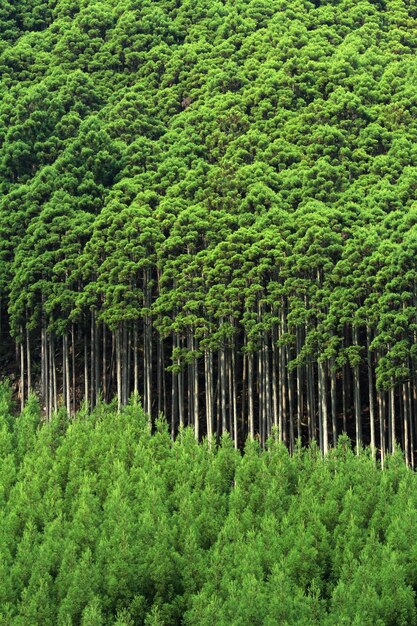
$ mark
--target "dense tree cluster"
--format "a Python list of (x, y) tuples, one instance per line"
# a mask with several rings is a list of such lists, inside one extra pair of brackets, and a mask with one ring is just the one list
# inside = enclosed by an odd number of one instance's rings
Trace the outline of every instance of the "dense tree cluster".
[(344, 430), (358, 446), (366, 442), (382, 458), (401, 441), (407, 460), (413, 463), (417, 427), (416, 320), (417, 284), (417, 101), (416, 88), (417, 9), (411, 0), (250, 0), (16, 0), (2, 3), (0, 11), (0, 275), (2, 364), (10, 360), (10, 336), (17, 344), (16, 380), (22, 404), (34, 388), (48, 416), (62, 404), (73, 414), (85, 399), (93, 407), (100, 396), (125, 405), (132, 392), (139, 392), (146, 412), (155, 417), (163, 410), (175, 434), (181, 425), (194, 424), (196, 436), (229, 433), (237, 446), (258, 432), (263, 445), (275, 425), (292, 451), (297, 437), (317, 441), (324, 453)]
[(317, 447), (296, 450), (292, 457), (285, 446), (273, 435), (263, 452), (258, 441), (249, 439), (243, 457), (234, 447), (229, 435), (224, 435), (220, 447), (196, 442), (192, 429), (185, 429), (173, 442), (165, 422), (159, 421), (153, 435), (141, 406), (132, 403), (120, 411), (100, 403), (92, 413), (70, 421), (64, 409), (40, 427), (40, 407), (32, 396), (18, 419), (11, 416), (7, 395), (2, 389), (0, 404), (0, 621), (3, 626), (155, 626), (187, 624), (191, 626), (290, 626), (379, 625), (416, 626), (417, 475), (406, 468), (400, 454), (388, 457), (384, 473), (377, 467), (370, 453), (355, 456), (346, 437), (323, 459)]

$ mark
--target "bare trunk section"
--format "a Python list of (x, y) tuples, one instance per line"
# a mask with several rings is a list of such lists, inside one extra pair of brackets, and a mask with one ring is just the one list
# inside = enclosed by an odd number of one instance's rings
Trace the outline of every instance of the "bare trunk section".
[(28, 327), (26, 327), (26, 356), (27, 378), (27, 396), (29, 397), (32, 387), (31, 363), (31, 354), (30, 337), (30, 333)]
[(236, 450), (238, 446), (238, 429), (237, 406), (237, 400), (236, 377), (236, 355), (234, 345), (232, 351), (231, 361), (232, 369), (232, 405), (233, 421), (234, 443)]
[(301, 348), (301, 328), (297, 325), (296, 334), (297, 363), (296, 373), (297, 381), (297, 437), (301, 442), (302, 432), (303, 403), (303, 369), (298, 360), (300, 354)]
[(74, 323), (71, 326), (71, 349), (72, 371), (72, 405), (73, 415), (76, 411), (76, 372), (75, 361), (76, 363), (75, 354), (75, 332)]
[(122, 366), (121, 343), (121, 331), (119, 326), (115, 332), (115, 337), (116, 359), (116, 369), (117, 391), (118, 411), (120, 412), (122, 405)]
[(135, 395), (139, 395), (139, 376), (138, 353), (138, 325), (135, 319), (133, 327), (133, 357), (134, 379), (134, 386), (133, 390)]
[(289, 421), (289, 448), (291, 453), (293, 453), (295, 446), (294, 417), (294, 387), (293, 372), (288, 368), (288, 364), (291, 360), (292, 356), (290, 346), (287, 346), (287, 375), (288, 397)]
[(227, 424), (226, 401), (226, 383), (225, 360), (225, 348), (223, 343), (219, 349), (219, 370), (220, 392), (220, 399), (221, 421), (221, 434), (224, 434), (227, 430)]
[(108, 397), (107, 378), (107, 339), (106, 326), (103, 321), (102, 332), (102, 389), (102, 393), (103, 399), (106, 403)]
[[(357, 361), (353, 367), (354, 385), (354, 401), (355, 419), (356, 439), (356, 443), (357, 453), (359, 454), (362, 447), (362, 431), (361, 414), (360, 391), (359, 366)], [(355, 325), (352, 330), (353, 343), (354, 347), (359, 345), (358, 336), (358, 329)]]
[[(195, 436), (197, 441), (199, 441), (200, 434), (199, 413), (199, 384), (198, 367), (198, 363), (197, 356), (195, 356), (192, 363), (193, 367), (193, 388), (194, 396), (193, 400), (194, 412), (194, 420)], [(197, 347), (193, 338), (193, 347), (196, 353), (197, 351)]]
[(389, 408), (390, 430), (391, 453), (394, 453), (397, 441), (396, 438), (395, 413), (395, 396), (394, 383), (392, 379), (391, 383), (391, 387), (389, 390)]
[(87, 336), (85, 332), (84, 335), (84, 401), (88, 406), (89, 402), (89, 388), (88, 367), (88, 349)]
[[(20, 371), (19, 388), (19, 392), (21, 411), (23, 411), (25, 402), (25, 358), (23, 341), (22, 339), (18, 345), (18, 351), (20, 355)], [(20, 330), (23, 336), (23, 329)]]
[(214, 401), (213, 378), (213, 358), (211, 349), (206, 349), (204, 353), (205, 373), (205, 385), (206, 407), (206, 428), (208, 441), (211, 441), (213, 430), (213, 417)]
[(327, 381), (326, 376), (325, 365), (324, 361), (320, 360), (318, 362), (319, 393), (319, 405), (321, 408), (321, 420), (322, 442), (322, 450), (324, 455), (327, 455), (328, 451), (328, 419), (327, 396)]
[(68, 415), (71, 415), (71, 401), (70, 378), (70, 367), (69, 358), (68, 339), (68, 335), (66, 332), (63, 336), (63, 381), (64, 399), (66, 408)]
[(367, 336), (367, 357), (368, 379), (368, 390), (369, 406), (370, 428), (370, 444), (372, 456), (375, 457), (376, 452), (375, 431), (375, 421), (374, 398), (374, 386), (373, 377), (372, 356), (370, 346), (372, 338), (371, 335), (371, 329), (368, 325), (366, 330)]
[(336, 377), (335, 364), (334, 359), (331, 359), (330, 366), (330, 377), (331, 391), (330, 389), (331, 397), (331, 404), (332, 426), (332, 439), (334, 449), (337, 445), (337, 392)]
[(249, 351), (247, 356), (248, 360), (248, 418), (249, 426), (248, 424), (249, 432), (249, 436), (253, 439), (255, 434), (254, 431), (254, 414), (253, 391), (253, 353)]

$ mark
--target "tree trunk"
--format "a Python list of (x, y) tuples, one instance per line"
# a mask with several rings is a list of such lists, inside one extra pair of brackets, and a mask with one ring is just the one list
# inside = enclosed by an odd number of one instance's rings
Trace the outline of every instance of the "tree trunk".
[(30, 337), (30, 333), (28, 328), (26, 326), (26, 346), (27, 368), (27, 396), (29, 396), (31, 392), (32, 387), (31, 364), (31, 358)]
[[(353, 367), (354, 381), (354, 399), (355, 417), (356, 439), (357, 454), (359, 454), (362, 447), (362, 430), (361, 415), (360, 392), (359, 365), (357, 362)], [(353, 328), (353, 342), (354, 346), (359, 346), (358, 337), (358, 330), (355, 325)]]
[(71, 347), (72, 369), (72, 407), (73, 415), (75, 415), (76, 409), (76, 378), (75, 355), (75, 332), (74, 323), (71, 326)]
[(336, 448), (337, 444), (337, 396), (336, 375), (334, 358), (332, 358), (330, 365), (331, 391), (331, 401), (332, 423), (332, 431), (333, 447)]
[[(177, 419), (178, 397), (177, 399), (178, 390), (177, 373), (172, 368), (171, 377), (171, 435), (172, 439), (174, 439)], [(176, 335), (174, 332), (172, 335), (172, 346), (174, 351), (176, 347)], [(174, 367), (176, 363), (173, 355), (172, 360), (172, 364)]]
[(138, 356), (138, 327), (136, 319), (133, 326), (133, 356), (134, 378), (134, 394), (137, 395), (139, 394), (139, 379)]
[(328, 451), (328, 420), (327, 397), (327, 390), (325, 366), (324, 361), (320, 360), (318, 362), (319, 397), (319, 408), (321, 415), (321, 424), (318, 425), (321, 432), (322, 448), (323, 455), (327, 455)]
[(249, 435), (252, 440), (254, 437), (254, 417), (253, 394), (253, 353), (249, 351), (247, 356), (248, 360), (248, 413), (249, 431)]
[(226, 410), (226, 383), (225, 360), (225, 349), (223, 343), (219, 350), (219, 364), (220, 380), (221, 414), (221, 433), (223, 434), (227, 431)]
[(66, 331), (63, 337), (63, 374), (64, 372), (63, 381), (63, 386), (65, 389), (65, 395), (64, 393), (66, 408), (69, 417), (71, 414), (71, 401), (70, 378), (69, 351), (68, 350), (68, 334)]
[(410, 463), (409, 448), (409, 424), (408, 401), (407, 388), (406, 383), (402, 383), (402, 400), (404, 437), (404, 446), (405, 462), (408, 467)]
[(200, 431), (199, 426), (199, 381), (198, 370), (197, 347), (195, 338), (193, 336), (193, 342), (194, 358), (192, 363), (193, 367), (193, 388), (194, 396), (193, 400), (194, 416), (194, 420), (195, 436), (197, 441), (199, 441)]
[(231, 357), (232, 361), (231, 363), (232, 367), (232, 401), (233, 421), (234, 443), (236, 450), (238, 447), (238, 430), (237, 407), (237, 401), (236, 378), (236, 359), (235, 348), (233, 345), (232, 349), (232, 353)]
[[(20, 372), (19, 391), (21, 411), (23, 411), (25, 402), (25, 359), (24, 350), (23, 339), (19, 342), (20, 364)], [(22, 335), (23, 333), (23, 329), (21, 329)]]
[(213, 366), (212, 351), (206, 348), (204, 353), (205, 361), (205, 383), (206, 405), (206, 423), (207, 437), (210, 443), (212, 437), (213, 431), (213, 372), (212, 370)]
[(291, 350), (289, 346), (287, 346), (287, 375), (288, 397), (289, 419), (289, 448), (291, 453), (294, 453), (295, 444), (294, 421), (294, 389), (293, 372), (288, 368), (288, 364), (291, 359)]
[(122, 366), (121, 343), (121, 330), (119, 325), (115, 332), (116, 354), (116, 370), (117, 388), (118, 410), (120, 412), (122, 405), (123, 398), (122, 395)]
[(372, 456), (375, 457), (376, 452), (375, 433), (375, 424), (374, 401), (374, 386), (373, 379), (372, 356), (370, 348), (371, 340), (371, 329), (368, 325), (366, 330), (367, 336), (367, 357), (368, 379), (368, 388), (369, 406), (370, 428), (370, 444)]
[(95, 405), (95, 399), (96, 401), (94, 390), (95, 392), (95, 369), (94, 365), (95, 361), (95, 342), (94, 315), (94, 311), (95, 310), (91, 309), (90, 318), (90, 406), (92, 409)]
[(273, 420), (274, 428), (279, 431), (279, 422), (278, 393), (277, 370), (278, 372), (277, 353), (277, 331), (275, 325), (272, 330), (272, 396), (272, 402)]
[(395, 415), (395, 397), (394, 384), (391, 380), (391, 387), (389, 391), (389, 405), (390, 427), (391, 454), (393, 454), (395, 450), (396, 442), (397, 444), (396, 438)]
[(302, 367), (298, 362), (299, 355), (301, 350), (301, 329), (298, 325), (296, 332), (297, 358), (297, 367), (296, 371), (297, 381), (297, 437), (301, 442), (302, 432), (303, 403), (303, 371)]

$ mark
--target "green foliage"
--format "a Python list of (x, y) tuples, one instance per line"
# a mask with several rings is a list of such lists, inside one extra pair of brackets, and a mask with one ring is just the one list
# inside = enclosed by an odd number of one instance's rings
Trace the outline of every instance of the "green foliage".
[[(62, 430), (62, 414), (55, 415), (49, 423), (39, 422), (39, 408), (33, 398), (12, 425), (9, 444), (1, 448), (1, 461), (13, 471), (1, 473), (0, 594), (0, 616), (3, 624), (117, 626), (178, 624), (289, 624), (394, 624), (417, 624), (415, 559), (417, 554), (416, 509), (416, 475), (406, 467), (399, 454), (392, 457), (383, 472), (369, 455), (356, 456), (342, 437), (337, 448), (324, 459), (314, 449), (299, 449), (292, 457), (274, 434), (263, 452), (256, 441), (248, 440), (244, 455), (235, 450), (227, 435), (218, 446), (196, 442), (192, 429), (185, 429), (174, 443), (169, 436), (166, 423), (161, 419), (153, 436), (141, 408), (133, 404), (119, 414), (101, 404), (92, 414), (79, 417)], [(3, 421), (7, 417), (9, 392), (6, 386), (1, 392)]]
[[(264, 444), (278, 418), (271, 410), (300, 412), (297, 437), (315, 439), (331, 400), (335, 432), (341, 425), (341, 405), (354, 395), (357, 426), (370, 433), (372, 401), (383, 426), (373, 445), (393, 451), (401, 431), (407, 460), (414, 461), (417, 352), (417, 183), (416, 10), (407, 0), (368, 1), (174, 0), (3, 0), (0, 9), (0, 361), (12, 381), (0, 387), (0, 622), (11, 626), (211, 624), (416, 624), (417, 556), (415, 481), (397, 450), (379, 471), (370, 453), (355, 457), (346, 438), (322, 460), (318, 447), (297, 447), (292, 457), (274, 435)], [(94, 400), (101, 384), (106, 400), (117, 390), (126, 405), (134, 377), (149, 413), (162, 410), (172, 389), (171, 433), (181, 420), (199, 426), (204, 392), (214, 407), (211, 428), (218, 438), (198, 444), (191, 429), (182, 430), (174, 443), (163, 420), (153, 425), (136, 400), (118, 412)], [(264, 434), (247, 442), (244, 457), (233, 447), (247, 434), (250, 362), (256, 427)], [(20, 346), (20, 389), (11, 359), (11, 337)], [(13, 417), (12, 394), (30, 397), (19, 417)], [(233, 401), (240, 420), (231, 439), (219, 417), (230, 426)], [(323, 393), (316, 394), (318, 363), (326, 369)], [(72, 420), (60, 404), (76, 410), (84, 398), (85, 410)], [(343, 406), (343, 427), (352, 430), (353, 412)], [(43, 423), (44, 404), (49, 417), (52, 402), (59, 409), (48, 424)], [(223, 379), (218, 354), (228, 361)], [(40, 406), (29, 388), (43, 396)]]
[[(286, 302), (289, 331), (306, 321), (308, 332), (299, 358), (307, 360), (313, 352), (355, 366), (362, 354), (344, 350), (341, 334), (344, 324), (372, 325), (374, 347), (381, 352), (376, 381), (381, 389), (406, 380), (414, 353), (410, 333), (414, 321), (415, 273), (416, 100), (413, 89), (416, 15), (408, 2), (283, 3), (278, 1), (174, 4), (168, 0), (154, 2), (59, 0), (51, 6), (42, 0), (4, 4), (0, 16), (4, 42), (0, 48), (1, 97), (0, 102), (0, 260), (0, 285), (13, 336), (20, 339), (23, 327), (38, 329), (44, 316), (49, 328), (61, 335), (74, 320), (84, 320), (93, 305), (110, 328), (148, 316), (151, 306), (154, 324), (163, 337), (192, 328), (200, 337), (219, 331), (209, 340), (215, 346), (228, 331), (224, 316), (233, 316), (255, 347), (261, 329), (251, 319), (254, 303), (261, 297), (271, 309), (266, 331), (273, 327), (277, 297)], [(151, 271), (150, 294), (141, 289), (145, 268)], [(187, 358), (186, 353), (173, 353), (180, 366)]]

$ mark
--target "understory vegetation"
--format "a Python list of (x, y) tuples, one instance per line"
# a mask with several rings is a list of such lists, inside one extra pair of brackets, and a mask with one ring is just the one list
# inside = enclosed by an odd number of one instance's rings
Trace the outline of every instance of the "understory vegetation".
[(417, 101), (416, 88), (417, 9), (411, 0), (223, 0), (4, 0), (0, 12), (0, 367), (11, 378), (22, 405), (34, 389), (47, 416), (62, 405), (73, 415), (86, 400), (92, 408), (100, 397), (126, 405), (132, 392), (139, 392), (146, 412), (156, 418), (162, 410), (174, 435), (185, 425), (193, 425), (199, 436), (229, 432), (236, 447), (258, 433), (263, 445), (274, 429), (292, 451), (298, 438), (317, 441), (324, 454), (344, 431), (356, 445), (368, 444), (380, 460), (400, 442), (408, 462), (414, 464), (417, 425), (416, 326), (417, 280)]
[(16, 417), (11, 411), (11, 390), (3, 386), (0, 395), (0, 621), (3, 626), (173, 626), (182, 624), (192, 626), (336, 626), (414, 626), (417, 622), (416, 602), (417, 578), (417, 475), (407, 468), (400, 453), (387, 457), (384, 472), (378, 467), (369, 450), (355, 456), (345, 436), (324, 459), (316, 445), (307, 450), (297, 446), (292, 456), (274, 433), (263, 451), (258, 441), (249, 439), (243, 456), (226, 433), (218, 446), (207, 441), (197, 442), (192, 428), (183, 429), (173, 442), (165, 421), (159, 419), (153, 432), (140, 405), (134, 401), (120, 411), (100, 403), (92, 413), (83, 412), (71, 420), (63, 408), (45, 424), (37, 400), (31, 396), (23, 412)]

